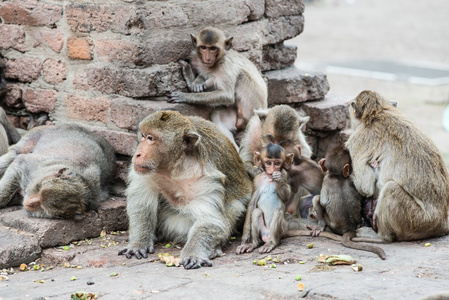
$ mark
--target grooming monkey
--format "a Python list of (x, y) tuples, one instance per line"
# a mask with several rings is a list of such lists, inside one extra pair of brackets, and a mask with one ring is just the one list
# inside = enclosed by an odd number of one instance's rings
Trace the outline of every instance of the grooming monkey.
[[(323, 180), (321, 193), (313, 198), (313, 209), (311, 217), (317, 219), (319, 225), (315, 226), (311, 226), (312, 232), (312, 236), (317, 236), (324, 230), (326, 226), (333, 232), (342, 235), (341, 243), (345, 246), (350, 248), (372, 252), (378, 254), (380, 258), (385, 259), (385, 253), (380, 247), (354, 242), (350, 240), (356, 236), (356, 230), (362, 221), (362, 197), (355, 188), (350, 178), (351, 166), (351, 159), (348, 151), (340, 146), (338, 146), (327, 153), (326, 158), (321, 159), (319, 163), (326, 174)], [(377, 240), (371, 240), (371, 242), (380, 242)]]
[(346, 144), (351, 156), (353, 169), (351, 177), (357, 190), (365, 197), (373, 197), (378, 200), (374, 213), (373, 228), (378, 231), (378, 236), (388, 242), (423, 239), (431, 237), (444, 235), (449, 233), (448, 217), (449, 201), (449, 174), (443, 159), (433, 142), (418, 129), (415, 124), (404, 115), (388, 101), (374, 91), (362, 91), (351, 104), (351, 124), (353, 131)]
[(234, 146), (238, 149), (232, 132), (244, 130), (255, 109), (267, 109), (267, 86), (258, 69), (251, 61), (238, 52), (231, 49), (233, 37), (227, 39), (221, 30), (211, 27), (205, 27), (197, 36), (191, 35), (192, 43), (194, 48), (191, 59), (191, 65), (181, 60), (182, 69), (188, 88), (194, 93), (172, 92), (168, 101), (174, 103), (186, 103), (208, 105), (216, 107), (211, 116), (212, 120), (223, 133), (233, 142)]
[(81, 126), (75, 125), (61, 125), (59, 126), (41, 126), (34, 128), (24, 135), (18, 143), (10, 147), (7, 153), (0, 157), (0, 176), (4, 176), (0, 179), (0, 207), (4, 207), (18, 191), (23, 195), (23, 205), (28, 214), (34, 217), (51, 218), (81, 218), (86, 211), (98, 208), (101, 200), (107, 196), (107, 186), (111, 179), (115, 164), (115, 152), (111, 145), (104, 139), (91, 133)]
[(248, 206), (243, 232), (242, 243), (236, 250), (237, 255), (246, 252), (252, 252), (262, 241), (266, 243), (259, 250), (260, 254), (269, 252), (279, 244), (282, 236), (286, 230), (288, 223), (284, 220), (285, 204), (290, 198), (290, 187), (288, 183), (287, 174), (285, 170), (289, 168), (293, 159), (293, 154), (286, 155), (283, 148), (279, 145), (270, 143), (262, 148), (260, 152), (255, 152), (255, 165), (262, 168), (263, 172), (256, 176), (253, 182), (253, 192), (251, 200)]
[(130, 259), (134, 254), (138, 259), (147, 258), (147, 253), (154, 253), (154, 243), (157, 238), (185, 244), (181, 252), (181, 264), (187, 269), (195, 269), (204, 265), (212, 266), (211, 260), (222, 253), (222, 246), (226, 244), (237, 225), (244, 217), (247, 204), (250, 200), (252, 185), (241, 160), (232, 144), (213, 123), (198, 117), (186, 117), (175, 111), (158, 111), (145, 118), (139, 125), (140, 142), (134, 155), (128, 177), (127, 198), (127, 212), (129, 219), (129, 245), (118, 252)]

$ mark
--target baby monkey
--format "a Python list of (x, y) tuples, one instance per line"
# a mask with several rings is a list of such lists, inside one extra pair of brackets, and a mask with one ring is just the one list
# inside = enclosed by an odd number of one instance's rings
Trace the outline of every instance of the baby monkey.
[(286, 169), (289, 169), (293, 161), (293, 153), (286, 155), (284, 150), (280, 145), (269, 143), (258, 152), (254, 152), (254, 162), (257, 167), (262, 168), (262, 172), (254, 178), (253, 185), (253, 192), (251, 200), (248, 206), (242, 238), (242, 244), (237, 248), (236, 253), (241, 254), (245, 252), (251, 252), (263, 242), (266, 242), (259, 250), (260, 253), (267, 253), (271, 251), (279, 244), (282, 237), (287, 228), (287, 223), (284, 218), (285, 208), (285, 203), (290, 199), (291, 189), (288, 180)]

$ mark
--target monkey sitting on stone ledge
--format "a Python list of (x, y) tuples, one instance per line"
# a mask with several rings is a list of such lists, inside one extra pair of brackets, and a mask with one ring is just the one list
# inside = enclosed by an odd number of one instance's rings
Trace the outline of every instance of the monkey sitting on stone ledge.
[(103, 138), (93, 134), (83, 127), (76, 125), (67, 125), (53, 126), (49, 125), (34, 128), (24, 135), (18, 143), (10, 147), (8, 152), (0, 157), (0, 208), (7, 205), (16, 193), (20, 193), (23, 197), (23, 205), (29, 216), (45, 218), (81, 218), (86, 211), (98, 208), (101, 200), (107, 196), (107, 185), (111, 180), (115, 164), (115, 152), (112, 146)]

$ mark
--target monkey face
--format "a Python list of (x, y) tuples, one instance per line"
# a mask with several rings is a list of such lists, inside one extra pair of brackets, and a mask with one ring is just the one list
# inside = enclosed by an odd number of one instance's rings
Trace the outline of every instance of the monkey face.
[(271, 158), (267, 158), (263, 160), (263, 167), (266, 173), (271, 176), (275, 171), (281, 171), (284, 160), (280, 158), (275, 158), (269, 159)]
[(201, 59), (203, 63), (206, 67), (211, 67), (215, 65), (219, 52), (219, 48), (213, 45), (202, 45), (198, 47), (197, 51), (199, 52)]

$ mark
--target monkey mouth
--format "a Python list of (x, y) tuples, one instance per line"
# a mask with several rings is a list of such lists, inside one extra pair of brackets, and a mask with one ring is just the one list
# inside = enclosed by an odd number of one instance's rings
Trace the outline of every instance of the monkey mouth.
[(153, 169), (152, 167), (143, 165), (134, 165), (134, 169), (137, 173), (146, 174), (152, 171)]

